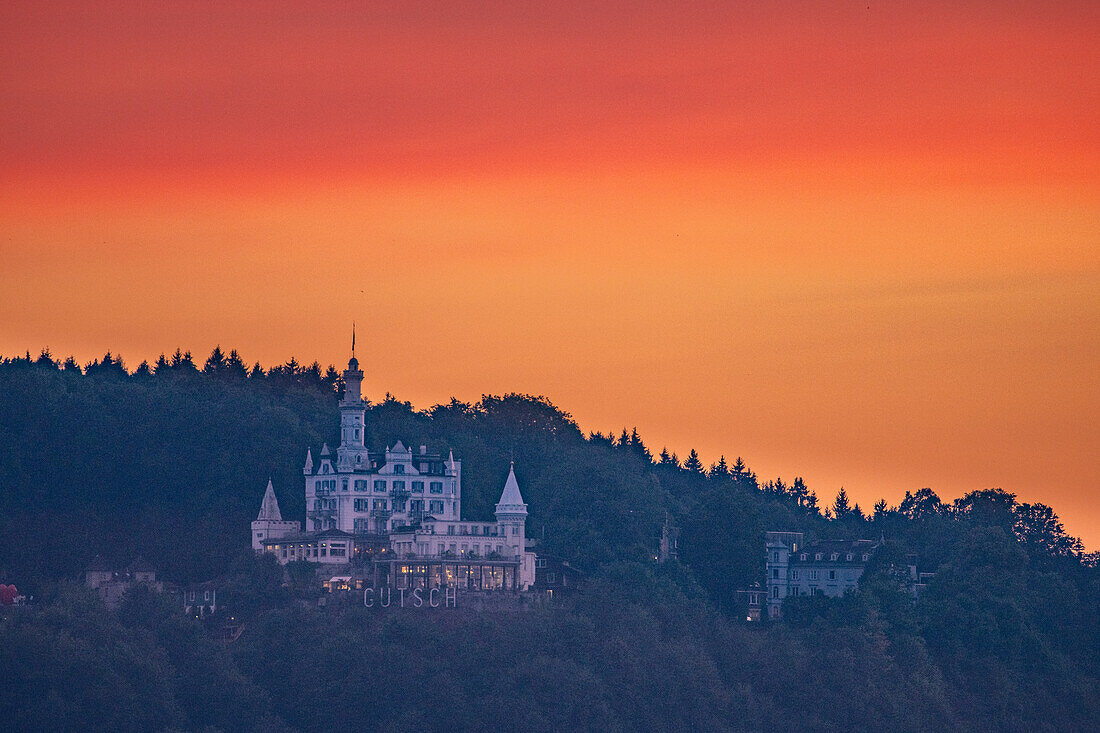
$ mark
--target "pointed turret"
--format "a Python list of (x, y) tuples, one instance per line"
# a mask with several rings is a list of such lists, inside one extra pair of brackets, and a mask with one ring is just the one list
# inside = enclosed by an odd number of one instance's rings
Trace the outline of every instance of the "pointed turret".
[(498, 517), (503, 514), (526, 517), (527, 513), (527, 507), (522, 498), (514, 472), (514, 462), (510, 465), (510, 470), (500, 499), (496, 506), (496, 513)]
[(282, 521), (281, 514), (273, 488), (272, 481), (269, 479), (259, 513), (256, 520), (267, 520)]
[(283, 520), (271, 480), (269, 479), (257, 518), (251, 524), (252, 533), (251, 540), (253, 549), (257, 552), (263, 552), (265, 541), (294, 534), (300, 531), (300, 524), (296, 521)]
[(320, 455), (322, 458), (330, 456), (331, 454), (326, 442), (324, 442), (322, 448)]
[(307, 447), (307, 455), (303, 470), (304, 475), (311, 475), (313, 471), (314, 466), (310, 448)]
[(527, 506), (524, 502), (515, 476), (513, 463), (510, 467), (508, 476), (499, 501), (496, 506), (495, 513), (501, 535), (505, 540), (508, 554), (515, 558), (521, 559), (525, 557), (526, 542), (525, 537), (525, 525), (527, 514)]
[(445, 463), (445, 471), (446, 475), (451, 476), (456, 475), (456, 465), (453, 454), (453, 449), (449, 453), (447, 461)]

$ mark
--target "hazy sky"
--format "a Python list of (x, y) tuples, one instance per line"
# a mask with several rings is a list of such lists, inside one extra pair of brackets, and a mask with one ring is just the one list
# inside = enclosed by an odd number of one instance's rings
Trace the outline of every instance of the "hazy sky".
[(392, 392), (418, 406), (509, 391), (545, 394), (591, 431), (636, 426), (653, 448), (743, 458), (763, 479), (801, 476), (826, 501), (842, 486), (864, 506), (928, 485), (948, 499), (975, 488), (1000, 487), (1051, 505), (1092, 550), (1100, 542), (1100, 2), (637, 2), (619, 3), (76, 3), (5, 2), (0, 15), (0, 352), (74, 354), (82, 363), (111, 349), (133, 365), (179, 346), (203, 358), (217, 342), (253, 361), (346, 360), (353, 319), (369, 398)]

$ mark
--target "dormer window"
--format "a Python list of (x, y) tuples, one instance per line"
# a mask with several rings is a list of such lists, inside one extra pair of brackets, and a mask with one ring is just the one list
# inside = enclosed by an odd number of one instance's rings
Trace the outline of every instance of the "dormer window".
[(805, 562), (807, 559), (807, 554), (805, 553), (801, 553), (800, 556), (800, 561)]
[(397, 474), (404, 474), (404, 465), (400, 464), (396, 464), (394, 467), (394, 473)]
[(848, 553), (846, 556), (846, 561), (847, 561), (851, 562), (853, 559), (853, 555), (852, 553)]
[(862, 555), (862, 560), (863, 562), (867, 562), (869, 559), (869, 554), (866, 554), (866, 553)]
[(831, 561), (835, 561), (838, 559), (839, 555), (838, 553), (833, 553), (829, 556)]
[(824, 554), (820, 553), (815, 553), (815, 561), (821, 561)]

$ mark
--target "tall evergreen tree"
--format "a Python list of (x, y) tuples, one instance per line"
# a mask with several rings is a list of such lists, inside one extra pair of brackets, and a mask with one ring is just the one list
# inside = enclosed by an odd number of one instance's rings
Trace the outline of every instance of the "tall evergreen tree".
[(226, 358), (219, 346), (221, 345), (216, 345), (206, 361), (202, 370), (206, 374), (212, 376), (222, 376), (226, 370)]
[(685, 460), (683, 465), (684, 469), (694, 474), (705, 475), (705, 469), (695, 449), (691, 449), (688, 458)]
[(844, 519), (850, 515), (852, 511), (846, 492), (843, 487), (840, 488), (832, 507), (832, 516), (839, 520)]

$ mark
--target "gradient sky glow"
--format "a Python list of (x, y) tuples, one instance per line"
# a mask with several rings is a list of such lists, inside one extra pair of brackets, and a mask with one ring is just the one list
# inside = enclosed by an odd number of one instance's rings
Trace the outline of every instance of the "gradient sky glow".
[(1092, 550), (1100, 545), (1100, 6), (1090, 2), (799, 3), (414, 3), (4, 3), (0, 18), (0, 354), (52, 349), (86, 362), (109, 348), (134, 365), (180, 346), (204, 357), (216, 343), (269, 365), (288, 358), (346, 361), (351, 320), (357, 321), (368, 396), (394, 393), (418, 406), (512, 390), (545, 394), (591, 431), (636, 426), (654, 448), (743, 458), (763, 478), (802, 476), (826, 500), (842, 486), (864, 506), (928, 485), (947, 498), (994, 485), (1051, 505)]

